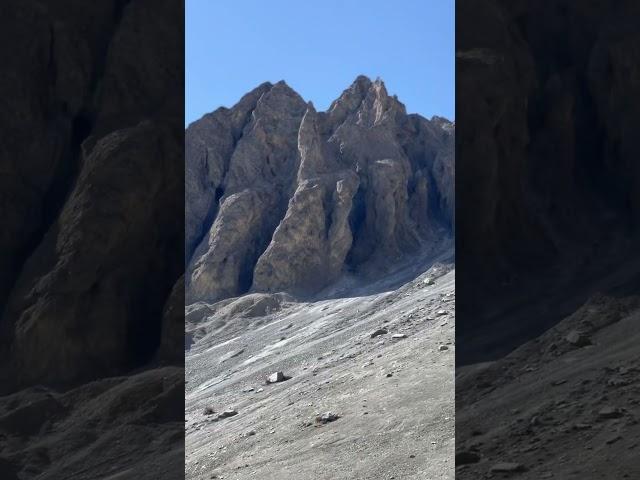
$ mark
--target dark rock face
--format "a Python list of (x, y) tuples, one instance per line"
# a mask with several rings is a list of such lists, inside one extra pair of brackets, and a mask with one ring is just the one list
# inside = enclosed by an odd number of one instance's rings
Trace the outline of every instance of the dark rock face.
[(344, 270), (374, 270), (452, 229), (454, 202), (454, 124), (436, 117), (430, 121), (416, 115), (407, 115), (404, 106), (394, 97), (389, 96), (383, 83), (360, 77), (324, 112), (318, 112), (283, 82), (260, 85), (231, 109), (221, 108), (190, 125), (186, 132), (186, 238), (185, 247), (187, 304), (199, 301), (211, 302), (249, 292), (274, 292), (313, 293), (333, 282)]
[[(458, 358), (492, 351), (490, 343), (514, 346), (541, 333), (580, 305), (594, 290), (607, 290), (637, 282), (629, 258), (638, 258), (640, 169), (638, 144), (635, 133), (640, 89), (639, 54), (640, 37), (634, 21), (640, 10), (636, 1), (608, 2), (465, 0), (457, 4), (456, 46), (457, 156), (458, 160), (456, 233), (459, 244), (457, 251), (459, 307), (458, 330), (462, 334)], [(532, 302), (547, 302), (544, 315), (528, 305)]]
[[(181, 18), (181, 6), (174, 1), (88, 2), (70, 1), (47, 3), (10, 1), (3, 9), (1, 53), (10, 74), (0, 79), (5, 105), (0, 121), (3, 172), (0, 176), (0, 213), (2, 217), (0, 285), (2, 363), (11, 379), (1, 382), (4, 389), (39, 383), (67, 383), (122, 373), (151, 360), (161, 344), (163, 307), (183, 268), (175, 249), (181, 250), (183, 239), (182, 211), (183, 179), (182, 109), (183, 73), (182, 49), (171, 44), (182, 37), (182, 27), (168, 24), (168, 18)], [(16, 45), (27, 50), (15, 56)]]
[[(456, 1), (457, 203), (456, 448), (478, 454), (483, 461), (458, 466), (455, 478), (474, 479), (500, 472), (522, 479), (585, 477), (621, 478), (639, 476), (638, 462), (627, 450), (638, 434), (637, 425), (621, 416), (637, 417), (637, 405), (621, 413), (634, 389), (628, 376), (637, 366), (637, 349), (632, 344), (640, 328), (637, 293), (640, 283), (638, 190), (640, 186), (636, 132), (640, 83), (640, 35), (635, 20), (639, 12), (637, 2), (580, 1), (462, 0)], [(603, 408), (622, 418), (608, 419), (599, 416)]]
[(63, 0), (51, 2), (9, 0), (2, 3), (0, 19), (0, 55), (2, 59), (0, 125), (0, 218), (0, 439), (0, 478), (6, 479), (179, 478), (184, 474), (184, 360), (182, 348), (184, 325), (183, 273), (184, 209), (183, 98), (183, 3), (170, 0)]

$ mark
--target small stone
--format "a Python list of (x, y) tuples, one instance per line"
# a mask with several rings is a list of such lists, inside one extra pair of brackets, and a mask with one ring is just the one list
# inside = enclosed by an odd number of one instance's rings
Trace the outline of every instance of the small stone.
[(238, 412), (234, 409), (228, 409), (217, 415), (215, 421), (220, 420), (234, 416), (238, 414)]
[(260, 393), (264, 391), (264, 390), (263, 388), (259, 388), (256, 392), (256, 393)]
[(392, 377), (394, 375), (391, 373), (387, 373), (386, 376), (388, 378)]
[(399, 334), (401, 333), (392, 335), (392, 338), (395, 339), (403, 339), (407, 338), (407, 335), (405, 334)]
[(290, 379), (290, 377), (285, 376), (283, 372), (279, 371), (273, 373), (268, 377), (267, 382), (269, 384), (278, 383)]
[(603, 419), (612, 419), (619, 418), (623, 416), (623, 412), (619, 409), (611, 406), (605, 406), (598, 412), (598, 416)]
[(384, 335), (388, 333), (388, 330), (383, 328), (379, 328), (370, 334), (370, 338), (375, 338), (381, 335)]
[(340, 416), (330, 411), (328, 411), (323, 413), (316, 416), (316, 423), (326, 424), (337, 420), (341, 417)]
[(448, 350), (448, 346), (444, 345), (440, 345), (438, 348), (439, 351), (444, 351)]
[(569, 343), (577, 347), (581, 347), (591, 345), (591, 341), (589, 337), (582, 333), (576, 330), (573, 330), (566, 335), (565, 340)]
[(612, 444), (622, 439), (623, 438), (619, 435), (614, 435), (616, 436), (611, 437), (606, 440), (606, 444)]
[(447, 315), (448, 312), (445, 310), (438, 310), (436, 313), (437, 316), (442, 316)]

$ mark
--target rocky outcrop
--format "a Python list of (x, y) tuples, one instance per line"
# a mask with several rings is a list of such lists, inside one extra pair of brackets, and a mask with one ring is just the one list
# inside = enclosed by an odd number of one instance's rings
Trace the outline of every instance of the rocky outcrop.
[[(5, 107), (1, 116), (3, 172), (0, 176), (0, 210), (3, 220), (0, 248), (3, 252), (0, 268), (0, 347), (3, 390), (37, 383), (67, 384), (126, 372), (147, 364), (155, 357), (161, 341), (163, 308), (183, 268), (181, 256), (183, 233), (183, 181), (182, 97), (174, 93), (183, 91), (183, 52), (172, 42), (183, 37), (181, 25), (166, 22), (183, 14), (180, 6), (173, 1), (87, 2), (73, 0), (57, 3), (9, 1), (2, 23), (0, 49), (11, 73), (1, 79)], [(175, 341), (180, 349), (182, 332)]]
[[(465, 243), (457, 252), (459, 313), (460, 346), (458, 359), (466, 357), (468, 348), (483, 356), (493, 349), (487, 344), (477, 344), (481, 337), (510, 348), (537, 335), (579, 306), (591, 292), (623, 286), (634, 275), (629, 258), (638, 258), (638, 235), (640, 231), (638, 144), (635, 133), (640, 83), (637, 67), (640, 38), (633, 22), (640, 7), (633, 1), (537, 2), (492, 0), (464, 0), (457, 3), (456, 47), (457, 157), (457, 237)], [(626, 281), (619, 275), (626, 269), (628, 273)]]
[(298, 186), (293, 194), (284, 217), (274, 232), (270, 244), (258, 260), (254, 270), (253, 288), (260, 291), (284, 290), (298, 290), (303, 292), (320, 288), (340, 273), (353, 239), (349, 221), (354, 196), (359, 185), (359, 177), (349, 170), (331, 173), (338, 166), (329, 149), (325, 149), (317, 127), (317, 113), (310, 103), (300, 125), (298, 137), (300, 160), (297, 179)]
[(0, 16), (0, 53), (6, 73), (1, 76), (2, 104), (0, 111), (0, 218), (0, 439), (0, 479), (129, 477), (143, 479), (180, 478), (184, 473), (184, 359), (182, 347), (184, 335), (183, 257), (184, 225), (184, 145), (183, 141), (184, 39), (183, 3), (170, 0), (65, 0), (53, 2), (6, 0)]
[(251, 292), (288, 292), (303, 294), (316, 292), (338, 278), (345, 271), (375, 271), (390, 265), (396, 258), (452, 230), (454, 202), (453, 123), (437, 117), (430, 121), (416, 115), (407, 115), (405, 108), (394, 96), (389, 96), (382, 81), (360, 77), (324, 112), (319, 112), (283, 82), (262, 84), (231, 109), (221, 108), (190, 125), (186, 132), (186, 244), (186, 303), (218, 300)]

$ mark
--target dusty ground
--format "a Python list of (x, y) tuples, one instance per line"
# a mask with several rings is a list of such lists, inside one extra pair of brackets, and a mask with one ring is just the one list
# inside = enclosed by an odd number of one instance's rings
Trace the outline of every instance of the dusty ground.
[[(458, 462), (456, 478), (465, 479), (494, 478), (541, 479), (640, 479), (640, 358), (638, 354), (638, 340), (640, 336), (640, 299), (636, 297), (615, 298), (598, 296), (541, 336), (527, 343), (499, 361), (460, 368), (456, 374), (456, 429)], [(510, 463), (511, 472), (492, 472), (496, 464)]]
[[(420, 264), (404, 271), (412, 279), (397, 287), (400, 276), (359, 290), (347, 286), (350, 296), (336, 290), (330, 299), (299, 303), (285, 297), (250, 295), (232, 302), (223, 302), (221, 308), (200, 306), (186, 318), (196, 341), (186, 356), (186, 471), (188, 479), (256, 479), (291, 480), (386, 479), (454, 479), (454, 388), (455, 322), (454, 271), (449, 258), (420, 275)], [(265, 385), (268, 374), (279, 370), (293, 378), (280, 383)], [(322, 426), (315, 421), (315, 416), (330, 410), (341, 417)], [(238, 415), (214, 421), (217, 414), (232, 407)], [(370, 334), (383, 326), (389, 333), (370, 339)], [(217, 413), (204, 415), (205, 407), (210, 407)], [(436, 279), (431, 286), (424, 282), (427, 277)], [(407, 338), (393, 339), (393, 334), (405, 334)]]
[(41, 480), (71, 479), (76, 480), (103, 479), (107, 480), (180, 478), (183, 471), (183, 424), (180, 412), (183, 399), (184, 373), (180, 367), (158, 367), (127, 376), (99, 380), (63, 391), (41, 387), (33, 387), (14, 394), (0, 397), (0, 480), (12, 480), (37, 478)]

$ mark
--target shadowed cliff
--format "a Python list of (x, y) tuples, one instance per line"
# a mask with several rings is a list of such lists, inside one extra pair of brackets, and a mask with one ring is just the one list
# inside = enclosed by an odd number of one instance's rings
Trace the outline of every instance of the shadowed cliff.
[(184, 395), (182, 254), (184, 237), (183, 83), (184, 79), (182, 3), (171, 0), (9, 1), (2, 3), (0, 19), (0, 56), (3, 60), (0, 154), (0, 215), (3, 221), (0, 241), (0, 477), (4, 479), (108, 478), (175, 478), (183, 472), (184, 434), (182, 420)]
[(636, 2), (569, 1), (515, 2), (484, 0), (466, 0), (457, 5), (456, 46), (457, 89), (457, 233), (460, 363), (496, 358), (542, 332), (579, 307), (594, 291), (625, 292), (638, 287), (638, 238), (640, 231), (640, 168), (635, 124), (640, 105), (639, 36), (634, 20), (639, 8)]

